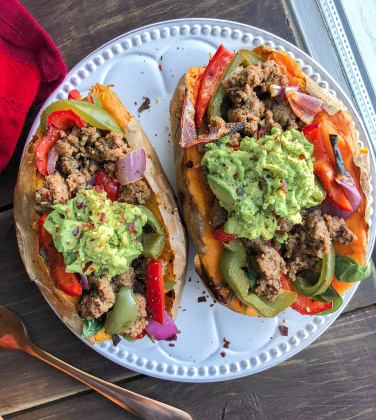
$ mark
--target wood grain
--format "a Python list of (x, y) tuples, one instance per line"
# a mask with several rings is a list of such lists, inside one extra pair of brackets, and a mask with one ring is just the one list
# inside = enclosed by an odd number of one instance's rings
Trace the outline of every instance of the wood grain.
[[(139, 27), (170, 19), (197, 17), (217, 18), (236, 21), (259, 27), (269, 31), (292, 43), (296, 42), (281, 0), (276, 1), (240, 0), (230, 5), (227, 0), (209, 0), (205, 2), (198, 0), (177, 0), (173, 2), (166, 0), (153, 1), (117, 0), (85, 0), (81, 1), (73, 0), (60, 0), (56, 3), (49, 0), (20, 0), (21, 4), (27, 8), (37, 21), (49, 34), (61, 53), (66, 65), (69, 70), (90, 53), (115, 37)], [(16, 151), (6, 169), (1, 173), (0, 182), (0, 207), (10, 206), (13, 200), (13, 191), (16, 181), (18, 168), (24, 144), (39, 108), (33, 107), (28, 114)]]
[[(146, 377), (123, 384), (126, 388), (177, 407), (190, 413), (194, 419), (210, 420), (215, 419), (229, 420), (238, 419), (292, 419), (296, 418), (322, 420), (340, 419), (344, 420), (358, 418), (364, 420), (376, 418), (376, 411), (374, 397), (374, 384), (376, 377), (376, 360), (374, 356), (376, 349), (376, 323), (375, 310), (345, 317), (338, 321), (313, 344), (293, 358), (271, 369), (253, 376), (231, 381), (212, 384), (198, 384), (176, 383)], [(91, 391), (89, 393), (27, 412), (5, 417), (20, 420), (79, 418), (107, 418), (111, 412), (111, 419), (133, 419), (134, 417)]]

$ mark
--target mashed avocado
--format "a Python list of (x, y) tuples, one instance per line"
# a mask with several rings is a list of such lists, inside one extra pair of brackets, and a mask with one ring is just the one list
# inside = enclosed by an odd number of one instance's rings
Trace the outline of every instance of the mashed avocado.
[(235, 149), (229, 145), (227, 136), (223, 138), (218, 142), (213, 142), (206, 145), (206, 151), (201, 164), (208, 168), (208, 182), (213, 192), (219, 200), (220, 205), (229, 212), (229, 218), (225, 225), (225, 231), (238, 236), (253, 239), (261, 236), (268, 241), (274, 237), (282, 243), (288, 235), (279, 235), (276, 216), (283, 216), (295, 224), (301, 223), (300, 209), (317, 205), (324, 197), (322, 192), (315, 182), (315, 177), (313, 171), (312, 146), (301, 133), (293, 129), (284, 132), (274, 127), (269, 134), (256, 141), (254, 138), (245, 137), (242, 141), (239, 148)]
[(100, 275), (111, 277), (125, 272), (131, 261), (140, 255), (143, 249), (142, 244), (137, 240), (142, 233), (142, 229), (148, 218), (139, 207), (124, 203), (112, 202), (108, 199), (106, 193), (98, 193), (93, 190), (78, 191), (76, 198), (70, 199), (66, 205), (60, 204), (54, 206), (54, 210), (46, 219), (44, 226), (53, 237), (54, 244), (58, 250), (63, 253), (67, 272), (71, 272)]

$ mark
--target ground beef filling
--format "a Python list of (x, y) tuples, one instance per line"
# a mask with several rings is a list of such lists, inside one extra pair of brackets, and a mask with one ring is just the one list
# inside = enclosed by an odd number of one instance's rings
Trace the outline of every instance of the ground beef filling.
[[(59, 155), (55, 173), (45, 177), (45, 184), (41, 189), (36, 191), (37, 210), (41, 213), (50, 213), (52, 205), (66, 202), (76, 194), (78, 190), (92, 187), (85, 183), (94, 177), (99, 168), (103, 167), (110, 176), (114, 176), (115, 162), (132, 150), (127, 144), (122, 134), (113, 131), (101, 137), (100, 131), (93, 127), (74, 127), (65, 131), (60, 131), (60, 138), (56, 144), (56, 149)], [(130, 184), (120, 187), (119, 201), (134, 204), (144, 204), (150, 196), (150, 190), (147, 184), (141, 179)]]
[[(93, 275), (89, 276), (90, 288), (89, 292), (83, 296), (78, 306), (78, 311), (81, 317), (87, 320), (100, 317), (111, 309), (115, 303), (116, 298), (116, 294), (122, 286), (125, 286), (134, 289), (136, 285), (136, 272), (132, 266), (126, 272), (111, 279), (103, 277), (98, 278)], [(139, 336), (148, 324), (148, 321), (145, 319), (147, 315), (146, 308), (146, 300), (143, 294), (134, 292), (138, 307), (137, 317), (131, 328), (124, 332), (127, 335), (132, 338)]]
[(330, 252), (332, 243), (338, 241), (346, 245), (351, 243), (357, 239), (352, 231), (348, 228), (344, 219), (327, 215), (322, 216), (319, 210), (309, 212), (301, 210), (303, 220), (301, 224), (295, 226), (285, 218), (278, 218), (279, 230), (288, 233), (289, 237), (286, 242), (282, 245), (275, 241), (266, 242), (262, 237), (252, 240), (243, 239), (242, 241), (246, 248), (249, 262), (259, 275), (255, 293), (271, 301), (275, 300), (281, 289), (281, 273), (285, 273), (290, 280), (295, 281), (297, 275), (304, 275), (306, 270), (310, 270), (317, 274), (321, 273), (322, 257)]
[(289, 81), (283, 73), (284, 69), (277, 64), (274, 60), (270, 60), (263, 62), (258, 62), (254, 65), (249, 66), (245, 68), (239, 67), (232, 72), (222, 83), (228, 97), (232, 103), (227, 115), (228, 122), (244, 122), (245, 126), (243, 131), (246, 136), (255, 136), (259, 130), (270, 131), (273, 126), (283, 130), (292, 129), (300, 129), (304, 125), (295, 114), (291, 108), (287, 100), (278, 103), (275, 99), (270, 97), (269, 89), (272, 84), (280, 86), (287, 85)]
[(258, 285), (255, 290), (258, 295), (263, 297), (272, 302), (277, 296), (281, 287), (280, 279), (281, 273), (286, 273), (286, 268), (285, 263), (279, 252), (265, 241), (262, 237), (252, 240), (242, 240), (246, 247), (249, 261), (259, 275), (259, 277), (257, 281)]
[(111, 284), (111, 279), (103, 277), (99, 277), (89, 276), (90, 284), (90, 290), (89, 294), (84, 295), (81, 300), (78, 306), (78, 310), (82, 318), (89, 320), (94, 318), (98, 318), (112, 308), (115, 302), (116, 298), (115, 293)]
[(348, 228), (344, 219), (327, 215), (322, 216), (320, 210), (316, 210), (312, 212), (300, 211), (304, 222), (300, 225), (296, 225), (290, 234), (288, 239), (285, 244), (286, 250), (284, 255), (287, 265), (287, 274), (290, 280), (294, 281), (297, 275), (308, 269), (316, 273), (320, 273), (321, 269), (321, 260), (324, 254), (328, 254), (331, 249), (331, 244), (338, 241), (345, 245), (352, 243), (357, 239), (353, 232)]

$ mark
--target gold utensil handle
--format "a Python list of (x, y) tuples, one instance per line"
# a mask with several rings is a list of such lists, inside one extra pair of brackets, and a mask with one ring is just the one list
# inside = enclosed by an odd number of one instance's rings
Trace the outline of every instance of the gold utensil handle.
[(95, 377), (76, 368), (62, 361), (51, 355), (32, 343), (23, 348), (26, 352), (46, 362), (80, 381), (95, 390), (138, 417), (145, 420), (156, 419), (192, 420), (191, 416), (187, 413), (183, 411), (173, 407), (148, 398), (127, 390), (115, 385)]

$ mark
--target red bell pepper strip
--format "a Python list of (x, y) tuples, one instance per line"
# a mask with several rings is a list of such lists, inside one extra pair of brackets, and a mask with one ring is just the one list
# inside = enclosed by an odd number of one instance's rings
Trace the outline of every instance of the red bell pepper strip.
[(68, 99), (73, 100), (79, 100), (80, 98), (80, 92), (76, 89), (74, 89), (69, 92)]
[(57, 111), (53, 111), (47, 116), (46, 123), (47, 130), (51, 124), (55, 126), (58, 130), (66, 131), (67, 129), (75, 126), (84, 128), (85, 124), (84, 120), (71, 110), (61, 110)]
[(163, 261), (151, 259), (148, 265), (146, 279), (146, 298), (147, 306), (151, 311), (155, 315), (153, 316), (149, 315), (150, 318), (163, 325), (164, 319), (164, 313), (165, 297), (164, 290), (163, 267)]
[(215, 230), (213, 230), (212, 235), (213, 238), (220, 241), (221, 242), (229, 242), (233, 241), (237, 239), (237, 236), (233, 234), (226, 233), (224, 229), (224, 225), (221, 226), (221, 227)]
[[(303, 315), (312, 315), (320, 313), (330, 309), (333, 307), (333, 302), (328, 302), (328, 303), (316, 301), (315, 300), (297, 293), (297, 297), (290, 307)], [(281, 277), (280, 277), (282, 289), (290, 291), (294, 291), (290, 283), (285, 274), (281, 273)]]
[(82, 286), (76, 274), (72, 273), (68, 273), (65, 271), (66, 267), (64, 260), (63, 254), (58, 251), (54, 245), (52, 236), (44, 227), (44, 223), (48, 215), (44, 214), (38, 221), (38, 231), (39, 243), (47, 259), (48, 267), (58, 289), (70, 296), (78, 296), (82, 294)]
[(201, 126), (203, 117), (213, 94), (222, 76), (230, 62), (235, 55), (229, 51), (222, 45), (220, 46), (204, 71), (200, 84), (195, 109), (195, 124), (196, 128)]
[(47, 163), (48, 153), (57, 142), (59, 140), (60, 136), (59, 130), (54, 126), (50, 124), (47, 134), (43, 136), (41, 140), (36, 147), (35, 152), (35, 158), (38, 171), (43, 175), (48, 176), (47, 167)]
[(353, 211), (352, 207), (343, 189), (336, 180), (336, 169), (335, 167), (329, 158), (322, 139), (320, 131), (320, 123), (308, 125), (302, 129), (302, 133), (310, 143), (314, 146), (312, 156), (315, 160), (313, 163), (314, 172), (320, 179), (329, 197), (333, 203), (343, 210), (348, 211)]
[(99, 186), (103, 186), (104, 190), (107, 194), (107, 197), (113, 202), (118, 200), (119, 188), (119, 183), (113, 178), (109, 176), (103, 168), (100, 168), (97, 172), (95, 177), (94, 184), (94, 185)]

